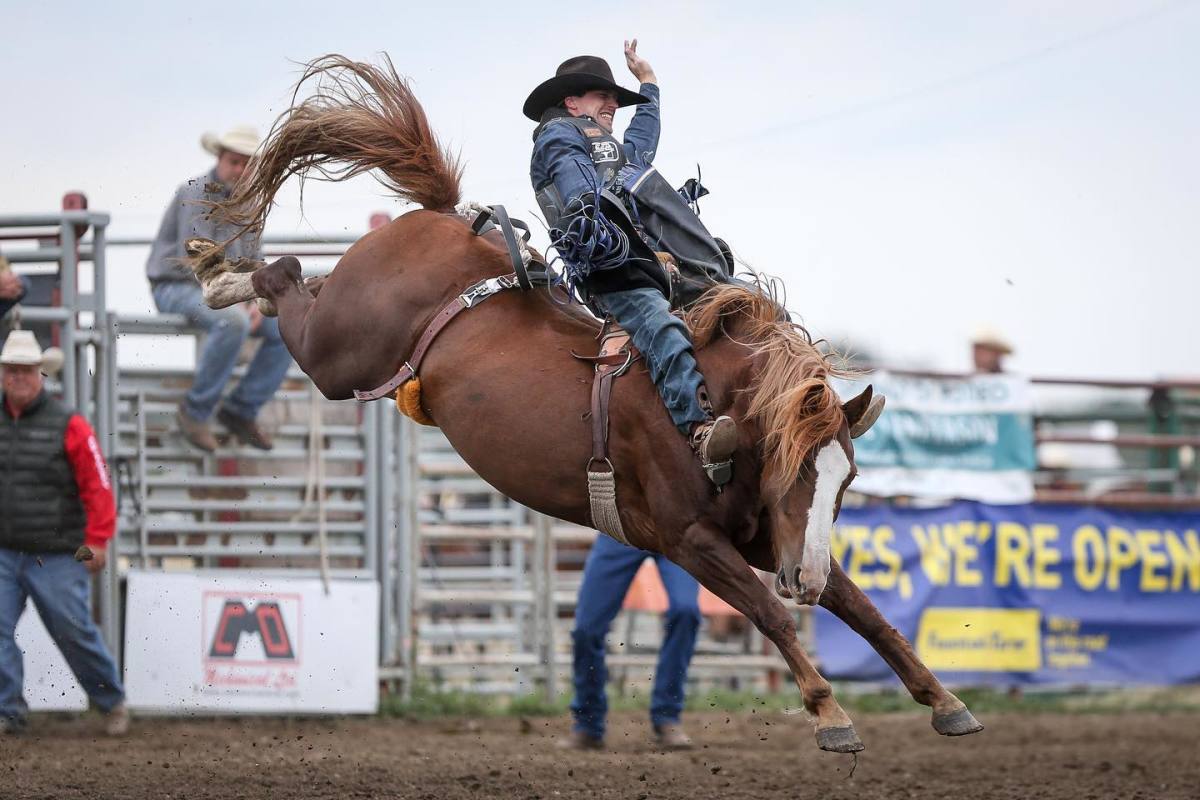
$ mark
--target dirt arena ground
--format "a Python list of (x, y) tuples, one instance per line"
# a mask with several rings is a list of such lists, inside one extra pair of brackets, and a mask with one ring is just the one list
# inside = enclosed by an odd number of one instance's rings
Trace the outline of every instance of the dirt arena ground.
[(662, 798), (844, 798), (851, 800), (910, 798), (1076, 798), (1080, 800), (1200, 798), (1200, 714), (986, 715), (984, 733), (955, 741), (936, 736), (919, 714), (860, 714), (856, 724), (868, 749), (857, 758), (818, 752), (807, 722), (797, 715), (706, 713), (686, 718), (698, 748), (687, 753), (657, 753), (648, 741), (648, 726), (639, 713), (614, 717), (607, 752), (591, 754), (558, 751), (553, 742), (568, 725), (564, 719), (489, 718), (478, 722), (455, 719), (416, 722), (386, 719), (269, 719), (137, 720), (129, 738), (113, 741), (99, 736), (100, 718), (36, 718), (27, 736), (0, 738), (0, 798), (121, 798), (125, 800), (148, 798), (417, 798), (425, 800), (448, 798), (623, 798), (643, 800)]

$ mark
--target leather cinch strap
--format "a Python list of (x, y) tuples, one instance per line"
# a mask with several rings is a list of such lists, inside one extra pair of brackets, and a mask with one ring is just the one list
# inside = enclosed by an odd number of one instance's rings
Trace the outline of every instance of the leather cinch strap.
[(475, 284), (446, 304), (426, 327), (408, 360), (404, 362), (399, 371), (386, 383), (370, 391), (354, 390), (355, 399), (365, 402), (392, 395), (404, 383), (415, 376), (427, 351), (436, 337), (454, 317), (503, 290), (515, 288), (520, 285), (515, 273), (499, 277), (486, 279)]

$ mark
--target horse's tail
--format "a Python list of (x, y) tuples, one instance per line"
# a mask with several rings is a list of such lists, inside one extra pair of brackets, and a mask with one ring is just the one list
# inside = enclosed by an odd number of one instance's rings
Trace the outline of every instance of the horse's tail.
[(815, 445), (837, 433), (845, 418), (838, 396), (828, 382), (829, 375), (845, 374), (818, 350), (806, 328), (788, 321), (766, 285), (757, 291), (734, 284), (722, 284), (707, 291), (688, 312), (685, 319), (692, 331), (696, 347), (702, 347), (721, 333), (750, 349), (757, 373), (747, 391), (751, 393), (748, 414), (762, 432), (765, 483), (773, 492), (780, 496), (797, 478), (804, 459)]
[[(261, 227), (282, 184), (293, 175), (307, 176), (314, 169), (319, 180), (341, 181), (372, 170), (383, 185), (401, 198), (435, 211), (450, 211), (460, 201), (462, 168), (458, 160), (439, 144), (418, 101), (385, 54), (380, 66), (355, 61), (332, 53), (309, 62), (294, 90), (292, 106), (277, 119), (267, 139), (247, 169), (232, 197), (218, 207), (218, 212), (243, 228)], [(301, 88), (313, 78), (317, 80), (316, 93), (297, 104)]]

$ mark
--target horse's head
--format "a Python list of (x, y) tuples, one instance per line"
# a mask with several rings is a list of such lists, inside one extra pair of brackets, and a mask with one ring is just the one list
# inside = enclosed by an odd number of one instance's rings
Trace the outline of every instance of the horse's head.
[(721, 334), (745, 348), (738, 357), (743, 370), (740, 380), (745, 387), (740, 412), (758, 433), (761, 469), (758, 492), (768, 524), (777, 571), (777, 592), (802, 604), (816, 604), (825, 586), (830, 568), (830, 535), (844, 492), (856, 474), (852, 439), (870, 427), (882, 409), (882, 398), (874, 398), (870, 387), (844, 405), (830, 384), (829, 377), (840, 372), (816, 346), (805, 328), (790, 321), (770, 292), (727, 283), (709, 290), (688, 312), (687, 320), (698, 348)]
[(843, 496), (856, 474), (852, 438), (866, 429), (880, 410), (880, 403), (872, 403), (872, 390), (869, 385), (861, 394), (841, 405), (826, 408), (824, 413), (841, 417), (834, 432), (811, 445), (793, 482), (781, 490), (773, 485), (768, 472), (763, 476), (763, 496), (767, 500), (777, 569), (774, 588), (780, 596), (794, 599), (798, 604), (812, 605), (817, 603), (825, 587), (830, 570), (830, 543), (833, 525), (839, 513)]

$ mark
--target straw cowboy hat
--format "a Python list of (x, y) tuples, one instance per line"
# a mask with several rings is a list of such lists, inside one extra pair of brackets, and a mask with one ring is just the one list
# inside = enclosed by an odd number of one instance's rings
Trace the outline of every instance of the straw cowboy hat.
[(971, 340), (972, 345), (990, 348), (1006, 355), (1011, 355), (1014, 351), (1011, 342), (995, 328), (988, 326), (979, 326), (975, 330)]
[(51, 347), (43, 352), (32, 331), (24, 330), (13, 330), (8, 336), (0, 353), (0, 365), (40, 366), (42, 372), (49, 375), (57, 372), (61, 369), (64, 359), (64, 353), (57, 347)]
[(201, 137), (201, 144), (204, 149), (214, 155), (219, 155), (223, 149), (246, 156), (252, 156), (261, 144), (261, 139), (256, 128), (249, 125), (237, 125), (219, 135), (210, 131), (204, 133)]
[(523, 115), (536, 122), (540, 122), (542, 113), (548, 108), (556, 105), (569, 96), (578, 96), (595, 89), (607, 89), (616, 92), (619, 107), (651, 102), (649, 98), (620, 86), (615, 82), (611, 68), (603, 58), (584, 55), (571, 58), (561, 64), (556, 71), (555, 76), (543, 82), (532, 91), (523, 105)]

